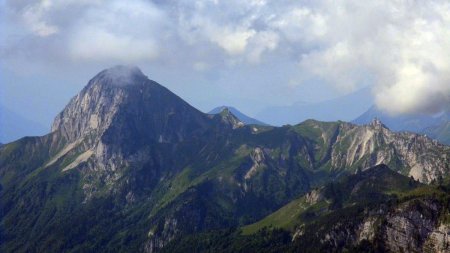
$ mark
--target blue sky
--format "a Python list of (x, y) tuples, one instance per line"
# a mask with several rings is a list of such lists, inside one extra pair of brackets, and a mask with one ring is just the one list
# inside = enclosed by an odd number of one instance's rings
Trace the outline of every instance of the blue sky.
[(24, 1), (0, 0), (0, 103), (34, 121), (47, 125), (59, 110), (100, 70), (118, 64), (138, 65), (150, 78), (161, 83), (201, 110), (206, 111), (219, 105), (232, 105), (254, 116), (266, 107), (290, 105), (300, 101), (313, 102), (323, 101), (348, 94), (368, 85), (372, 87), (373, 99), (379, 108), (393, 114), (417, 112), (434, 113), (450, 102), (450, 3), (445, 0), (419, 1), (368, 1), (354, 0), (342, 1), (230, 0), (226, 1), (212, 0), (160, 1), (138, 0), (123, 1), (115, 0), (60, 0)]

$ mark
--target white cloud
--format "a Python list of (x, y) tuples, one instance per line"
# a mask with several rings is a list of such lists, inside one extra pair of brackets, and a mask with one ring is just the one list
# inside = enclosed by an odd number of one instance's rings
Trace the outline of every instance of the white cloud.
[[(279, 88), (295, 85), (303, 85), (311, 79), (319, 79), (341, 91), (348, 92), (372, 80), (375, 100), (379, 107), (392, 113), (437, 112), (450, 101), (450, 3), (446, 0), (415, 1), (389, 0), (372, 1), (350, 0), (320, 0), (312, 2), (302, 1), (259, 0), (245, 1), (196, 0), (166, 1), (134, 0), (128, 1), (110, 0), (83, 1), (69, 0), (15, 1), (9, 0), (6, 6), (12, 14), (8, 19), (14, 27), (20, 24), (27, 33), (23, 36), (11, 35), (1, 39), (2, 51), (8, 51), (8, 56), (15, 57), (10, 48), (19, 48), (20, 53), (27, 51), (27, 61), (33, 58), (33, 52), (51, 50), (58, 52), (48, 54), (59, 56), (61, 61), (72, 60), (81, 62), (94, 61), (152, 61), (181, 62), (201, 72), (212, 71), (211, 66), (220, 67), (232, 65), (251, 66), (264, 63), (267, 58), (299, 67), (291, 76), (298, 78)], [(34, 58), (41, 58), (43, 54), (36, 54)], [(260, 73), (267, 76), (272, 73)], [(40, 43), (34, 43), (38, 38)]]
[[(300, 41), (304, 35), (309, 34), (305, 39), (309, 45), (313, 44), (317, 47), (306, 50), (300, 60), (300, 65), (305, 74), (318, 77), (342, 89), (352, 90), (368, 78), (373, 78), (375, 101), (380, 108), (394, 114), (418, 112), (437, 112), (445, 105), (450, 103), (450, 45), (448, 41), (450, 34), (449, 5), (448, 1), (430, 1), (426, 2), (412, 1), (379, 1), (373, 2), (351, 1), (336, 1), (324, 7), (323, 3), (312, 7), (310, 11), (304, 11), (297, 15), (302, 20), (311, 13), (319, 12), (321, 18), (315, 19), (308, 18), (302, 23), (317, 27), (310, 32), (300, 29), (300, 38), (293, 37), (287, 39)], [(316, 35), (313, 31), (320, 31)]]
[(29, 29), (35, 34), (39, 36), (44, 37), (49, 36), (58, 32), (58, 28), (54, 25), (49, 24), (47, 20), (45, 20), (45, 14), (48, 10), (52, 8), (52, 5), (51, 1), (45, 0), (35, 5), (31, 5), (24, 8), (22, 16), (23, 17), (23, 21)]
[(118, 1), (110, 1), (106, 7), (102, 6), (91, 7), (85, 14), (84, 18), (75, 24), (71, 33), (68, 37), (69, 41), (68, 47), (72, 58), (84, 60), (108, 59), (127, 61), (150, 60), (155, 59), (158, 55), (159, 48), (157, 34), (163, 35), (162, 29), (165, 24), (165, 18), (164, 13), (150, 3), (142, 0), (133, 0), (128, 2)]
[(248, 55), (248, 61), (255, 64), (259, 63), (263, 54), (267, 52), (275, 50), (277, 48), (279, 41), (279, 35), (276, 33), (272, 31), (260, 31), (251, 38), (250, 43), (250, 47)]
[(138, 61), (142, 59), (152, 60), (158, 56), (158, 51), (154, 41), (150, 39), (145, 40), (136, 40), (132, 36), (126, 35), (122, 35), (111, 33), (106, 30), (95, 27), (84, 29), (76, 33), (69, 46), (71, 55), (72, 58), (78, 60), (90, 60), (95, 61), (99, 59), (114, 60), (129, 62)]
[(288, 41), (298, 43), (306, 43), (311, 42), (315, 43), (319, 39), (327, 33), (327, 22), (325, 18), (327, 18), (320, 13), (314, 11), (308, 7), (300, 7), (296, 7), (289, 10), (285, 13), (281, 13), (275, 18), (268, 23), (274, 29), (280, 32)]
[(246, 49), (249, 39), (254, 36), (256, 32), (253, 30), (249, 30), (241, 28), (234, 30), (227, 28), (223, 29), (217, 28), (218, 29), (213, 31), (210, 37), (210, 40), (218, 45), (231, 55), (238, 55), (243, 53)]

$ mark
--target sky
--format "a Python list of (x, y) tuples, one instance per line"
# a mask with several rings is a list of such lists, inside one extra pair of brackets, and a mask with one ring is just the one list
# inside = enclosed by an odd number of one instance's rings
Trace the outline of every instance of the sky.
[(270, 106), (285, 106), (301, 102), (314, 103), (346, 95), (370, 85), (375, 106), (393, 115), (413, 113), (436, 113), (450, 103), (450, 2), (446, 0), (412, 1), (400, 0), (345, 0), (290, 1), (284, 0), (178, 0), (125, 0), (0, 0), (0, 104), (33, 121), (48, 125), (69, 100), (100, 70), (119, 64), (138, 65), (146, 75), (165, 86), (201, 110), (206, 111), (220, 105), (232, 105), (253, 116)]

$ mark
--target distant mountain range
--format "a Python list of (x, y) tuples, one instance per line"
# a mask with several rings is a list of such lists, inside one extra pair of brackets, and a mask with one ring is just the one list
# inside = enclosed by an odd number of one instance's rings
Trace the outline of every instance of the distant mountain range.
[(386, 126), (395, 131), (408, 131), (425, 134), (446, 144), (450, 144), (450, 109), (436, 115), (417, 114), (393, 116), (379, 110), (373, 105), (369, 110), (364, 113), (354, 120), (352, 122), (359, 125), (367, 124), (375, 118), (377, 118), (383, 122)]
[(16, 140), (25, 136), (40, 136), (48, 133), (49, 128), (43, 126), (37, 123), (25, 118), (18, 114), (1, 105), (0, 106), (0, 143), (7, 143)]
[(445, 144), (450, 145), (450, 121), (444, 121), (436, 125), (428, 127), (422, 130), (421, 133), (423, 133)]
[(39, 137), (26, 137), (0, 147), (0, 252), (282, 252), (291, 251), (322, 252), (367, 252), (370, 248), (383, 252), (448, 251), (449, 211), (450, 147), (421, 135), (405, 132), (392, 132), (377, 119), (361, 126), (341, 121), (329, 122), (306, 120), (300, 124), (278, 127), (259, 125), (246, 125), (227, 108), (216, 114), (202, 113), (166, 88), (145, 76), (138, 67), (118, 66), (98, 72), (56, 117), (49, 134)]
[(297, 124), (308, 119), (312, 119), (326, 121), (335, 121), (337, 120), (350, 121), (365, 112), (373, 102), (370, 87), (366, 87), (353, 93), (331, 100), (315, 103), (298, 102), (290, 106), (279, 106), (269, 107), (263, 110), (256, 115), (257, 118), (272, 125), (279, 126), (286, 124)]
[(267, 126), (268, 124), (248, 116), (241, 112), (237, 109), (233, 107), (229, 106), (219, 106), (207, 113), (210, 114), (218, 114), (225, 110), (228, 110), (234, 115), (241, 121), (245, 124), (249, 125), (253, 124), (256, 125), (260, 125)]

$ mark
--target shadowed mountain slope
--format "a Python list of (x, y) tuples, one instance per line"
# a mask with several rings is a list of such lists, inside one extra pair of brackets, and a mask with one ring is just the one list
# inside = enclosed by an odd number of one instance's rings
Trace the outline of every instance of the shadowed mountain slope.
[(407, 133), (393, 133), (378, 121), (362, 126), (341, 122), (322, 122), (310, 120), (294, 126), (276, 127), (244, 124), (228, 110), (212, 115), (202, 113), (159, 84), (150, 80), (136, 67), (118, 66), (103, 71), (96, 75), (79, 94), (75, 96), (55, 119), (51, 133), (42, 137), (27, 137), (0, 147), (0, 203), (1, 209), (0, 240), (0, 251), (43, 252), (94, 252), (105, 251), (126, 252), (134, 251), (156, 252), (179, 236), (253, 223), (314, 188), (343, 176), (383, 163), (401, 174), (411, 176), (425, 183), (447, 176), (450, 170), (450, 148), (423, 136)]

